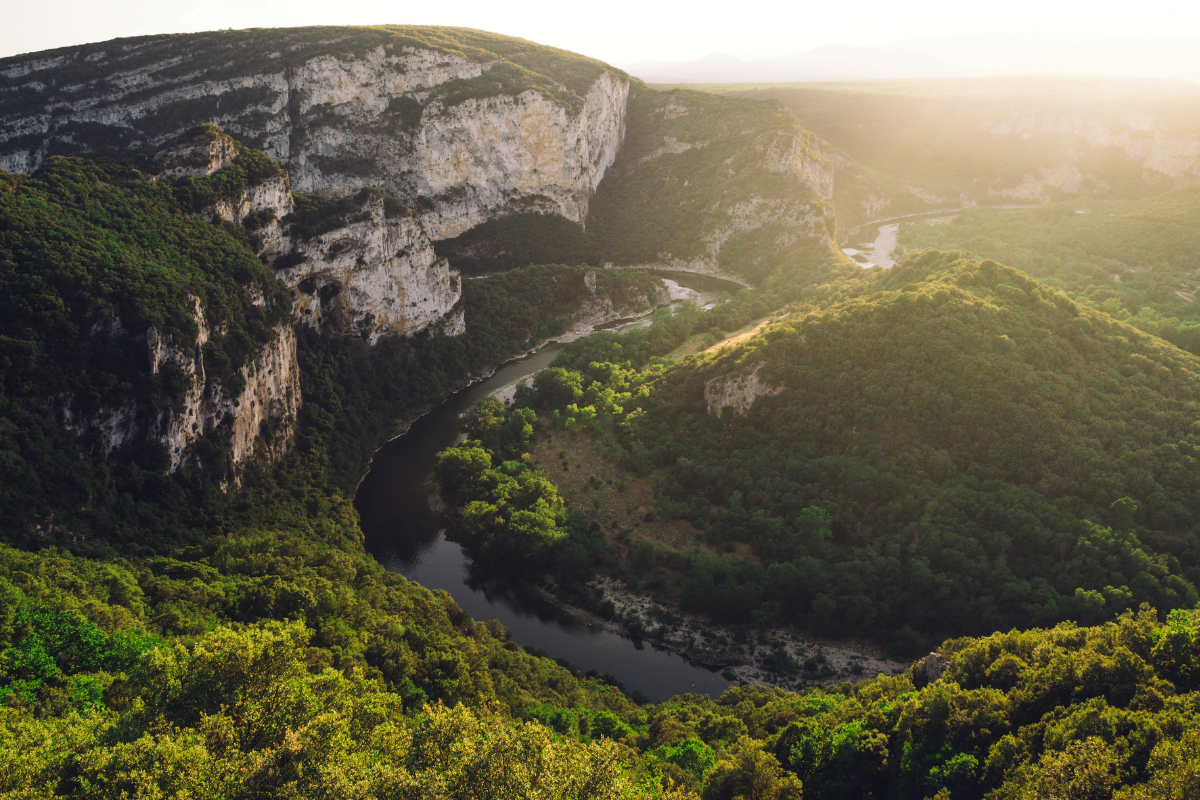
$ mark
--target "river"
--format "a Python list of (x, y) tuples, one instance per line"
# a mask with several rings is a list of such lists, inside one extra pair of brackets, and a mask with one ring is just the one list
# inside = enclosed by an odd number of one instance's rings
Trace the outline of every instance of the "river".
[[(656, 702), (681, 693), (719, 694), (731, 685), (713, 670), (688, 662), (678, 654), (580, 623), (525, 586), (497, 576), (482, 577), (471, 571), (471, 561), (460, 546), (445, 538), (445, 519), (430, 507), (428, 488), (436, 453), (452, 445), (459, 434), (459, 416), (482, 397), (548, 366), (563, 345), (548, 344), (529, 356), (506, 363), (490, 377), (458, 391), (414, 423), (406, 433), (383, 446), (373, 457), (371, 468), (354, 496), (365, 537), (366, 548), (383, 566), (429, 588), (446, 590), (467, 613), (477, 620), (499, 619), (516, 643), (542, 650), (552, 657), (565, 659), (585, 670), (595, 670), (615, 676), (630, 691), (639, 691)], [(724, 291), (735, 292), (742, 287), (717, 278), (686, 273), (661, 272), (676, 301), (709, 305)], [(645, 320), (626, 320), (604, 327), (620, 329), (646, 324)]]
[[(974, 205), (945, 209), (936, 209), (862, 223), (850, 230), (843, 244), (853, 241), (853, 247), (842, 247), (840, 251), (864, 268), (880, 267), (888, 270), (895, 265), (896, 261), (893, 254), (897, 247), (899, 230), (902, 223), (933, 217), (945, 217), (948, 221), (960, 212), (976, 210), (979, 206)], [(985, 207), (991, 209), (1010, 210), (1036, 208), (1038, 204), (1007, 204)], [(869, 236), (871, 230), (877, 230), (874, 240), (861, 238), (865, 235)]]

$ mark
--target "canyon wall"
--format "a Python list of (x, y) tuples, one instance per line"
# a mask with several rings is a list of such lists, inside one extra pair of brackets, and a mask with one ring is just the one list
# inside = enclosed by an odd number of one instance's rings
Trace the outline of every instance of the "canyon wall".
[[(432, 239), (452, 237), (489, 218), (519, 211), (554, 213), (580, 223), (587, 217), (589, 198), (617, 154), (624, 134), (629, 78), (599, 63), (505, 37), (490, 36), (472, 44), (447, 39), (446, 29), (374, 29), (336, 28), (234, 32), (128, 39), (0, 60), (0, 169), (29, 173), (50, 155), (121, 156), (158, 149), (198, 123), (214, 123), (284, 165), (295, 190), (341, 197), (373, 185), (416, 209)], [(479, 44), (508, 51), (512, 61)], [(537, 72), (521, 65), (523, 59), (547, 72)]]
[[(119, 406), (107, 407), (86, 415), (76, 413), (70, 398), (61, 398), (56, 408), (63, 424), (80, 434), (88, 445), (105, 457), (139, 446), (156, 443), (164, 447), (170, 472), (200, 463), (191, 447), (204, 435), (220, 428), (227, 435), (228, 463), (235, 466), (251, 458), (258, 452), (271, 461), (283, 454), (294, 428), (301, 399), (294, 327), (282, 324), (273, 330), (273, 340), (260, 348), (255, 357), (238, 370), (235, 377), (224, 382), (210, 381), (205, 369), (203, 348), (212, 334), (198, 299), (192, 298), (198, 334), (194, 343), (184, 347), (152, 327), (132, 337), (145, 347), (148, 371), (154, 375), (169, 367), (180, 371), (187, 387), (168, 407), (155, 407), (131, 397)], [(114, 320), (108, 335), (127, 335), (119, 320)]]

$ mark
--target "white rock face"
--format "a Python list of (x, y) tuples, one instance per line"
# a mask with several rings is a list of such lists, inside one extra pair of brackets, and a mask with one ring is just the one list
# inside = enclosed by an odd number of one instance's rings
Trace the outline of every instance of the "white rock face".
[[(1126, 109), (1114, 120), (1106, 121), (1069, 114), (1012, 114), (990, 125), (985, 132), (997, 136), (1028, 139), (1067, 135), (1076, 137), (1079, 147), (1114, 150), (1141, 167), (1143, 180), (1148, 184), (1180, 187), (1200, 181), (1200, 135), (1170, 130), (1166, 122), (1156, 115), (1135, 109)], [(1047, 200), (1046, 189), (1053, 189), (1068, 194), (1105, 192), (1106, 184), (1094, 175), (1083, 173), (1070, 162), (1080, 160), (1081, 154), (1072, 149), (1066, 153), (1067, 162), (1057, 165), (1045, 165), (1034, 172), (1026, 173), (1017, 186), (996, 185), (988, 188), (991, 194), (1022, 199)]]
[(783, 387), (773, 387), (760, 378), (760, 371), (766, 362), (760, 362), (751, 368), (748, 373), (740, 374), (733, 373), (713, 378), (705, 383), (704, 396), (709, 413), (719, 417), (724, 408), (731, 408), (736, 416), (745, 416), (759, 397), (776, 395), (783, 391)]
[(829, 200), (833, 198), (835, 173), (833, 164), (815, 149), (811, 134), (801, 133), (786, 139), (776, 140), (767, 151), (767, 165), (772, 171), (790, 175), (810, 187), (822, 199)]
[[(338, 334), (359, 336), (371, 344), (388, 334), (411, 334), (443, 322), (456, 306), (461, 296), (461, 278), (445, 259), (438, 258), (420, 222), (412, 217), (386, 218), (382, 200), (374, 197), (365, 204), (362, 215), (367, 218), (304, 242), (292, 236), (292, 252), (305, 259), (299, 264), (276, 271), (276, 275), (294, 290), (299, 323)], [(465, 331), (461, 315), (441, 328), (450, 336)]]
[(584, 299), (572, 316), (576, 329), (582, 326), (588, 329), (624, 318), (640, 315), (670, 304), (672, 298), (668, 289), (663, 284), (655, 284), (652, 293), (647, 294), (637, 293), (628, 298), (627, 304), (619, 309), (615, 306), (610, 296), (597, 293), (596, 273), (593, 269), (584, 274), (584, 283), (591, 296)]
[(580, 223), (586, 219), (589, 198), (612, 163), (624, 135), (628, 82), (605, 73), (591, 88), (583, 111), (573, 119), (557, 102), (531, 90), (517, 96), (470, 100), (447, 109), (435, 104), (429, 107), (415, 139), (411, 165), (403, 165), (417, 176), (417, 195), (434, 199), (434, 207), (422, 215), (434, 239), (455, 237), (489, 218), (496, 209), (550, 212)]
[(781, 235), (789, 241), (798, 241), (801, 237), (822, 240), (830, 239), (834, 219), (833, 208), (827, 205), (799, 204), (789, 201), (751, 196), (744, 201), (733, 204), (724, 215), (714, 215), (715, 224), (703, 237), (707, 254), (689, 260), (673, 259), (665, 261), (671, 268), (745, 282), (724, 272), (719, 265), (720, 250), (725, 243), (737, 234), (755, 230), (769, 224), (781, 224), (786, 232)]
[(158, 179), (175, 176), (183, 176), (199, 178), (208, 176), (234, 163), (238, 155), (238, 149), (233, 139), (227, 135), (220, 134), (213, 136), (202, 134), (174, 147), (156, 153), (153, 160), (161, 169)]
[[(358, 336), (371, 343), (388, 334), (409, 334), (437, 325), (446, 336), (464, 333), (459, 274), (437, 257), (420, 221), (410, 215), (388, 219), (382, 196), (371, 195), (343, 226), (306, 241), (281, 222), (295, 207), (286, 177), (276, 175), (249, 186), (236, 197), (222, 198), (204, 214), (240, 224), (251, 213), (274, 212), (269, 224), (259, 230), (263, 256), (270, 262), (286, 256), (294, 264), (275, 273), (292, 288), (299, 322), (337, 334)], [(187, 389), (171, 408), (150, 408), (131, 400), (87, 415), (79, 414), (70, 398), (61, 398), (57, 404), (63, 423), (83, 436), (105, 458), (138, 444), (161, 443), (167, 451), (170, 472), (197, 462), (190, 448), (200, 436), (219, 427), (228, 437), (233, 466), (259, 455), (272, 461), (284, 453), (301, 401), (294, 326), (277, 326), (272, 339), (224, 385), (208, 380), (202, 350), (212, 335), (199, 300), (191, 298), (198, 333), (194, 344), (185, 347), (151, 327), (134, 338), (145, 345), (149, 371), (155, 375), (168, 368), (181, 372)], [(238, 151), (230, 137), (218, 133), (160, 153), (158, 181), (180, 176), (204, 177), (235, 163)], [(120, 338), (130, 335), (116, 319), (102, 333)]]
[[(534, 90), (480, 97), (446, 105), (436, 90), (453, 81), (483, 79), (496, 62), (479, 63), (451, 53), (391, 42), (360, 52), (326, 53), (292, 64), (280, 55), (239, 75), (233, 67), (213, 70), (211, 51), (193, 51), (171, 58), (164, 43), (154, 39), (142, 48), (160, 46), (164, 58), (123, 69), (124, 46), (91, 54), (93, 91), (68, 92), (54, 85), (58, 70), (71, 70), (71, 56), (0, 60), (0, 73), (15, 83), (0, 89), (0, 168), (13, 172), (34, 171), (53, 147), (81, 154), (111, 154), (161, 147), (195, 124), (212, 122), (266, 153), (287, 168), (294, 190), (337, 196), (350, 195), (365, 186), (377, 186), (416, 209), (433, 239), (452, 237), (485, 220), (516, 211), (552, 212), (581, 223), (586, 217), (589, 198), (615, 157), (624, 136), (628, 80), (614, 72), (602, 71), (574, 111), (558, 99)], [(28, 98), (46, 96), (45, 107), (30, 112)], [(21, 104), (5, 102), (21, 94)]]
[[(261, 241), (260, 253), (270, 264), (293, 264), (275, 272), (293, 291), (299, 323), (340, 335), (356, 335), (373, 344), (384, 335), (415, 333), (442, 322), (461, 299), (461, 280), (445, 259), (438, 258), (421, 222), (407, 215), (388, 220), (382, 197), (372, 196), (351, 215), (351, 222), (307, 241), (283, 221), (295, 208), (287, 177), (269, 177), (247, 187), (238, 197), (221, 198), (203, 214), (240, 224), (248, 215), (270, 211), (271, 222), (256, 231)], [(178, 176), (204, 177), (236, 162), (237, 146), (228, 135), (221, 133), (160, 152), (154, 160), (169, 167), (156, 177), (160, 180)], [(451, 336), (464, 331), (460, 322), (441, 328)]]
[[(171, 471), (196, 463), (189, 449), (203, 433), (222, 427), (229, 437), (232, 464), (239, 464), (259, 454), (272, 461), (284, 453), (301, 403), (295, 333), (290, 325), (276, 327), (273, 341), (262, 347), (254, 360), (244, 365), (238, 374), (244, 387), (234, 395), (228, 388), (207, 380), (202, 349), (211, 334), (198, 300), (192, 299), (198, 334), (194, 346), (183, 347), (151, 327), (134, 338), (145, 344), (149, 370), (156, 375), (169, 366), (182, 372), (188, 388), (172, 408), (149, 408), (130, 400), (116, 407), (105, 408), (86, 416), (76, 413), (69, 398), (59, 405), (63, 422), (90, 442), (97, 452), (107, 457), (140, 443), (161, 443), (166, 449)], [(265, 422), (271, 430), (269, 436), (262, 436)]]
[(1056, 167), (1042, 168), (1024, 174), (1020, 183), (1008, 188), (988, 188), (989, 195), (1028, 201), (1046, 202), (1052, 199), (1052, 190), (1068, 195), (1091, 194), (1103, 193), (1109, 186), (1095, 174), (1086, 174), (1070, 163)]
[(1070, 134), (1091, 145), (1121, 150), (1131, 160), (1140, 161), (1148, 183), (1164, 176), (1181, 186), (1200, 180), (1200, 138), (1196, 135), (1171, 135), (1163, 130), (1163, 119), (1139, 110), (1130, 109), (1123, 112), (1115, 124), (1107, 124), (1097, 119), (1089, 119), (1074, 115), (1014, 115), (992, 126), (991, 133), (1003, 135), (1016, 135), (1026, 139), (1048, 134)]

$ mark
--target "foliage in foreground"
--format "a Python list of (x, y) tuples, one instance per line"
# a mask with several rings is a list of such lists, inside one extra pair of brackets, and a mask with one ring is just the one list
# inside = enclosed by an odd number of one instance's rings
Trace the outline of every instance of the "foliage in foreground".
[[(797, 693), (751, 686), (728, 690), (719, 700), (690, 694), (638, 708), (613, 691), (586, 687), (558, 665), (525, 655), (466, 618), (449, 600), (388, 575), (357, 583), (344, 569), (355, 562), (346, 553), (310, 548), (308, 574), (287, 582), (253, 577), (299, 545), (251, 548), (233, 542), (201, 562), (106, 564), (55, 554), (0, 550), (0, 697), (0, 790), (17, 797), (248, 796), (476, 798), (559, 797), (615, 798), (670, 797), (859, 800), (1074, 798), (1131, 800), (1189, 798), (1200, 790), (1200, 612), (1173, 611), (1164, 625), (1148, 606), (1096, 627), (1060, 626), (946, 641), (938, 658), (916, 663), (906, 674)], [(175, 632), (168, 626), (206, 594), (246, 604), (243, 624), (212, 612), (194, 632)], [(412, 644), (411, 681), (390, 681), (371, 656), (399, 642)], [(384, 601), (374, 626), (351, 627), (368, 601)], [(320, 607), (343, 604), (333, 617), (306, 612), (306, 591)], [(446, 683), (447, 658), (459, 660), (462, 678)], [(520, 689), (522, 669), (541, 688)]]

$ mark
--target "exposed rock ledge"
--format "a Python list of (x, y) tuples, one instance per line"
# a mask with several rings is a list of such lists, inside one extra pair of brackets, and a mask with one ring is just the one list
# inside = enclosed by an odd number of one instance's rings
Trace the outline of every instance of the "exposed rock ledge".
[[(204, 434), (227, 425), (231, 460), (234, 465), (250, 459), (260, 447), (262, 455), (272, 461), (282, 455), (293, 430), (301, 400), (295, 332), (289, 324), (275, 327), (273, 340), (259, 349), (258, 355), (238, 372), (243, 387), (235, 395), (224, 385), (208, 380), (204, 365), (203, 348), (211, 333), (198, 299), (191, 298), (198, 332), (194, 345), (184, 347), (151, 327), (133, 338), (145, 346), (149, 370), (154, 375), (169, 366), (179, 369), (187, 381), (187, 391), (171, 406), (160, 409), (129, 400), (119, 406), (103, 408), (86, 416), (77, 412), (71, 398), (62, 398), (57, 410), (64, 425), (80, 434), (96, 452), (106, 457), (129, 447), (159, 442), (166, 449), (170, 472), (196, 463), (190, 447)], [(114, 320), (108, 335), (126, 335), (120, 321)]]
[[(371, 343), (388, 334), (410, 334), (435, 326), (448, 336), (464, 333), (460, 278), (445, 259), (437, 258), (420, 222), (401, 208), (389, 215), (382, 195), (368, 192), (361, 203), (334, 229), (306, 239), (284, 222), (295, 206), (286, 175), (279, 172), (245, 187), (238, 196), (221, 198), (201, 215), (254, 225), (263, 259), (281, 266), (275, 274), (292, 288), (299, 322), (337, 334), (358, 336)], [(152, 407), (134, 400), (84, 413), (73, 397), (59, 397), (53, 402), (64, 425), (80, 434), (94, 451), (106, 457), (151, 443), (165, 448), (169, 472), (198, 463), (192, 446), (206, 433), (219, 429), (229, 442), (229, 464), (235, 466), (258, 454), (271, 461), (283, 454), (301, 404), (295, 329), (281, 324), (234, 379), (218, 382), (206, 373), (202, 348), (212, 335), (199, 299), (191, 299), (198, 335), (187, 347), (151, 328), (141, 332), (127, 331), (118, 319), (93, 334), (132, 339), (145, 346), (148, 370), (155, 375), (168, 366), (183, 373), (186, 388), (170, 407)], [(181, 176), (203, 178), (235, 164), (241, 151), (232, 138), (209, 126), (156, 157), (158, 181)]]
[[(461, 279), (445, 258), (438, 258), (419, 221), (411, 217), (387, 218), (381, 197), (365, 202), (360, 220), (307, 241), (294, 240), (292, 253), (301, 260), (299, 264), (276, 271), (277, 276), (295, 290), (298, 322), (342, 335), (356, 335), (373, 344), (387, 334), (412, 334), (444, 321), (461, 298)], [(442, 329), (449, 335), (456, 335), (465, 331), (461, 315)]]
[(760, 378), (760, 372), (766, 362), (759, 362), (746, 374), (739, 375), (732, 373), (710, 379), (705, 385), (704, 394), (709, 413), (720, 416), (725, 408), (731, 407), (735, 415), (744, 417), (759, 397), (778, 395), (784, 387), (772, 387)]
[[(388, 215), (381, 192), (366, 192), (356, 212), (339, 227), (307, 240), (285, 222), (295, 205), (286, 175), (280, 174), (249, 185), (239, 197), (223, 198), (205, 214), (240, 224), (254, 213), (266, 221), (257, 229), (261, 256), (276, 266), (276, 276), (293, 289), (299, 323), (338, 335), (355, 335), (373, 344), (387, 334), (409, 335), (439, 324), (448, 336), (464, 332), (461, 317), (442, 325), (461, 299), (461, 278), (445, 259), (438, 258), (421, 222), (410, 214)], [(157, 179), (173, 176), (205, 177), (235, 163), (239, 151), (235, 142), (219, 129), (210, 128), (157, 155), (155, 161), (165, 167)]]

